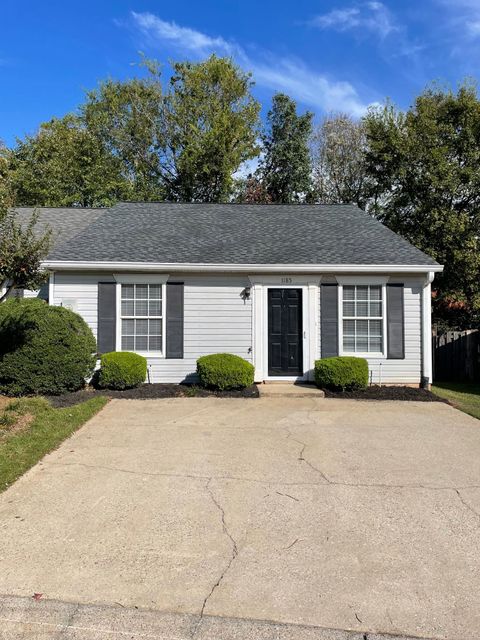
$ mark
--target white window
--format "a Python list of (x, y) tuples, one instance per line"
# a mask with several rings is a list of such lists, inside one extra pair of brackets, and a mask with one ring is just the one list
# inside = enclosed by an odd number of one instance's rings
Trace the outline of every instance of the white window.
[(121, 304), (120, 311), (121, 351), (130, 351), (154, 353), (161, 354), (163, 350), (164, 286), (160, 283), (129, 283), (121, 283)]
[(341, 336), (343, 353), (348, 354), (368, 354), (372, 353), (379, 354), (384, 354), (384, 287), (380, 285), (358, 285), (344, 284), (342, 288), (342, 312), (341, 316), (342, 328)]

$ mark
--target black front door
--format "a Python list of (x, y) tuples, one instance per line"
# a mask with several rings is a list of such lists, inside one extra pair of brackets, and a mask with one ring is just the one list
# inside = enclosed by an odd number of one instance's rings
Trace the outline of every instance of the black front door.
[(285, 289), (268, 289), (268, 372), (270, 376), (295, 376), (303, 374), (302, 320), (302, 289), (283, 288)]

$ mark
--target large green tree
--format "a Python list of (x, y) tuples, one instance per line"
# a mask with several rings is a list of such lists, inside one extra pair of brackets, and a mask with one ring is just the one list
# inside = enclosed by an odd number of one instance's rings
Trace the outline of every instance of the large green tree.
[(20, 141), (10, 155), (9, 177), (16, 205), (49, 206), (103, 206), (111, 204), (129, 193), (129, 184), (122, 172), (122, 166), (118, 159), (107, 151), (99, 140), (76, 115), (68, 115), (60, 119), (54, 118), (49, 122), (42, 124), (37, 134)]
[(479, 323), (480, 316), (480, 103), (474, 86), (466, 84), (456, 92), (437, 87), (428, 88), (416, 100), (412, 108), (403, 114), (388, 103), (383, 109), (371, 111), (366, 118), (368, 149), (366, 156), (367, 169), (372, 185), (370, 210), (388, 225), (445, 266), (445, 271), (435, 279), (434, 318), (453, 325)]
[(273, 96), (272, 108), (267, 115), (267, 127), (262, 137), (264, 154), (258, 172), (264, 185), (269, 198), (272, 202), (285, 203), (300, 201), (308, 196), (311, 189), (311, 165), (309, 145), (309, 141), (312, 131), (312, 122), (313, 114), (309, 112), (302, 115), (297, 114), (295, 101), (285, 94), (279, 93)]
[(340, 113), (326, 116), (315, 129), (311, 139), (312, 162), (313, 168), (313, 191), (315, 199), (322, 204), (347, 203), (352, 203), (365, 207), (369, 187), (366, 169), (365, 156), (367, 145), (365, 124), (363, 120), (353, 119), (350, 115)]
[(80, 109), (81, 117), (86, 127), (119, 163), (131, 189), (131, 198), (139, 200), (163, 199), (165, 192), (163, 185), (161, 161), (162, 150), (167, 143), (163, 136), (163, 92), (159, 67), (156, 62), (144, 60), (141, 66), (146, 69), (146, 76), (121, 80), (108, 79), (99, 83), (98, 88), (87, 93), (87, 99)]
[(175, 63), (165, 99), (164, 126), (165, 143), (162, 168), (167, 197), (173, 200), (218, 202), (229, 200), (234, 187), (234, 174), (242, 163), (256, 156), (259, 150), (257, 144), (260, 105), (251, 95), (252, 80), (249, 74), (244, 72), (229, 59), (212, 56), (205, 61), (198, 63)]

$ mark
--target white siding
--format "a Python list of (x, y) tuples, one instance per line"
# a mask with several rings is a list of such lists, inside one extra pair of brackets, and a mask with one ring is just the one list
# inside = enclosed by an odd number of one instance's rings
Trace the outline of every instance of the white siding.
[[(388, 282), (404, 282), (405, 342), (405, 359), (367, 358), (373, 383), (399, 383), (419, 384), (421, 379), (422, 362), (421, 345), (421, 308), (423, 283), (413, 278), (404, 278), (400, 279), (392, 277)], [(321, 335), (319, 341), (319, 348), (321, 349), (320, 341)]]
[[(196, 366), (196, 360), (199, 356), (219, 352), (230, 352), (251, 361), (252, 331), (252, 301), (244, 301), (241, 295), (244, 288), (250, 284), (245, 276), (225, 275), (214, 276), (206, 275), (184, 275), (176, 274), (170, 280), (184, 282), (184, 359), (169, 359), (154, 357), (148, 359), (151, 382), (179, 382), (194, 377)], [(84, 318), (96, 337), (97, 331), (97, 309), (98, 281), (113, 281), (113, 276), (105, 277), (98, 274), (57, 274), (54, 281), (54, 304), (63, 304), (72, 308)]]
[[(171, 280), (185, 282), (184, 297), (185, 301), (184, 318), (184, 359), (149, 358), (148, 364), (152, 382), (177, 382), (194, 379), (197, 358), (202, 355), (219, 352), (233, 353), (251, 361), (252, 337), (252, 300), (244, 301), (241, 295), (244, 288), (250, 285), (247, 276), (238, 275), (176, 274)], [(405, 286), (405, 359), (393, 360), (373, 358), (368, 359), (373, 380), (376, 384), (381, 377), (383, 383), (419, 383), (421, 378), (421, 301), (422, 283), (419, 278), (407, 277), (400, 280)], [(90, 326), (95, 336), (97, 332), (97, 307), (98, 281), (113, 281), (113, 275), (71, 273), (55, 273), (53, 286), (54, 304), (68, 306), (80, 314)], [(321, 353), (320, 336), (318, 336), (318, 358)]]

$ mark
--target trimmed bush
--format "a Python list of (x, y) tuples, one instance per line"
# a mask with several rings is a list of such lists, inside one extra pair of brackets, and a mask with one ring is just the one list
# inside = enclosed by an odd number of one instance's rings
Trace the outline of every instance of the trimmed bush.
[(315, 361), (315, 380), (318, 387), (336, 390), (346, 390), (366, 388), (368, 384), (368, 364), (366, 359), (362, 358), (346, 356), (333, 357), (326, 358)]
[(254, 381), (254, 369), (253, 365), (242, 358), (233, 354), (223, 353), (218, 353), (200, 357), (197, 361), (197, 373), (199, 377), (201, 385), (207, 388), (222, 390), (241, 389), (252, 385)]
[(102, 355), (101, 358), (97, 384), (101, 388), (113, 389), (120, 390), (139, 386), (145, 381), (147, 370), (147, 362), (146, 358), (138, 354), (131, 352), (111, 352)]
[(10, 299), (0, 304), (0, 391), (9, 395), (51, 394), (51, 396), (81, 389), (94, 370), (96, 345), (92, 331), (79, 315), (63, 307), (50, 306), (40, 299)]

